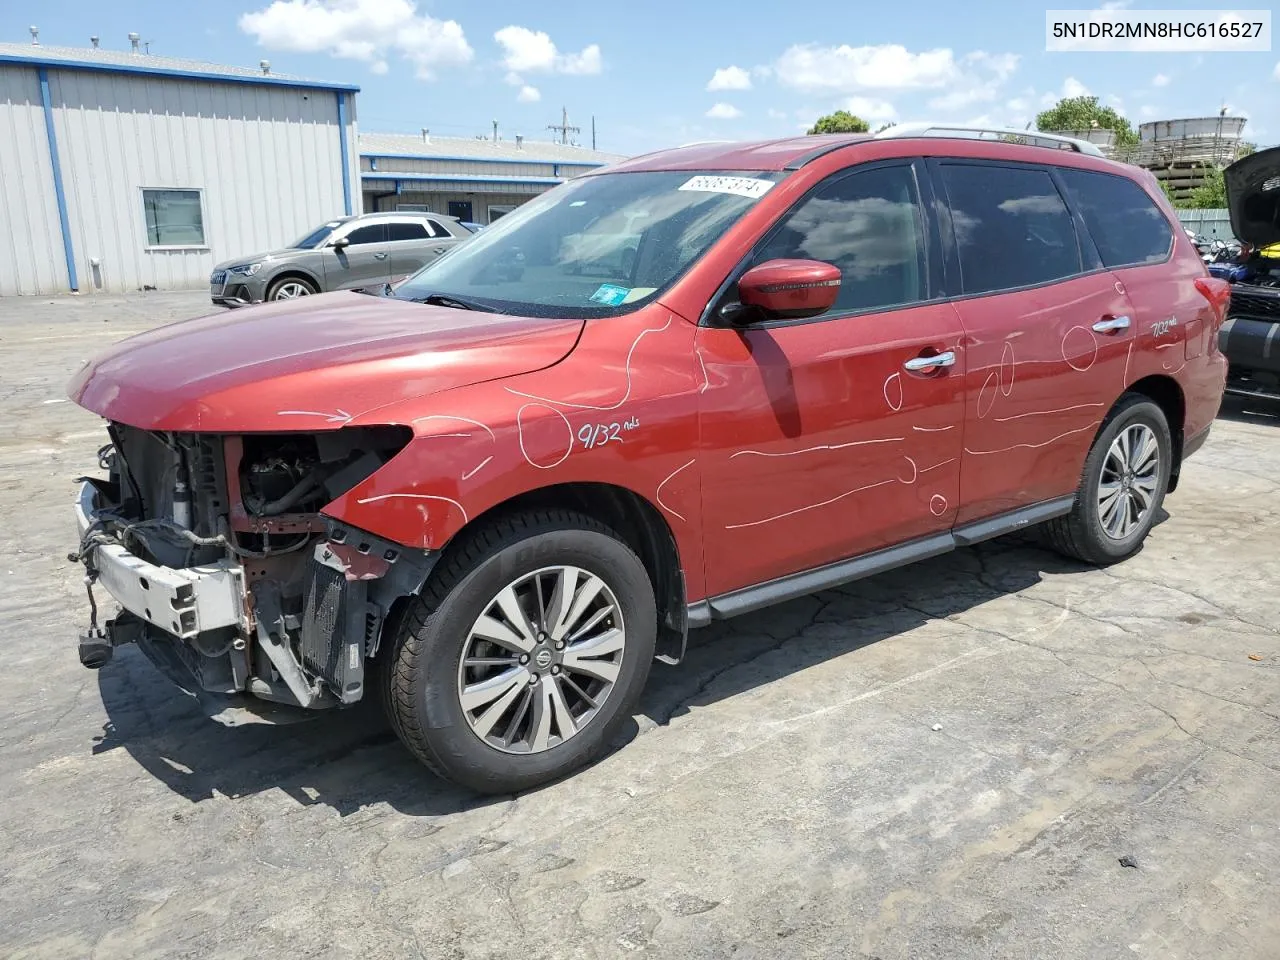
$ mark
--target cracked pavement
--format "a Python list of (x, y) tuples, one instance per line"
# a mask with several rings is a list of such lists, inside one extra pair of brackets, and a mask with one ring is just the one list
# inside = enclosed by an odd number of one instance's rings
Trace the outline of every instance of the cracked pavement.
[(870, 957), (874, 958), (1273, 958), (1280, 955), (1280, 600), (1277, 550), (1280, 409), (1229, 402), (1140, 555), (1107, 571), (1075, 566), (1023, 539), (1005, 538), (694, 633), (684, 666), (655, 666), (640, 711), (615, 752), (570, 780), (517, 797), (475, 799), (421, 770), (368, 709), (285, 726), (217, 724), (128, 647), (97, 675), (78, 666), (74, 642), (88, 615), (82, 582), (63, 556), (73, 547), (72, 478), (91, 470), (104, 434), (95, 418), (62, 400), (64, 383), (82, 360), (118, 337), (206, 309), (199, 293), (1, 301), (0, 510), (9, 551), (0, 565), (0, 618), (6, 661), (0, 710), (0, 955), (15, 958), (355, 958)]

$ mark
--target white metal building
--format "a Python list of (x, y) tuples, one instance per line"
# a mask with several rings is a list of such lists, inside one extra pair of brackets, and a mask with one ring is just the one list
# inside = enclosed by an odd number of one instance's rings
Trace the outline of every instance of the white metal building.
[(370, 212), (384, 210), (424, 210), (456, 216), (465, 221), (488, 224), (521, 203), (573, 177), (624, 158), (620, 156), (564, 144), (513, 139), (416, 137), (409, 135), (361, 134), (359, 138), (360, 162), (364, 209)]
[(257, 70), (157, 57), (141, 53), (0, 43), (0, 295), (191, 288), (203, 286), (215, 261), (287, 244), (317, 224), (338, 215), (361, 212), (361, 188), (356, 156), (355, 86), (308, 81)]

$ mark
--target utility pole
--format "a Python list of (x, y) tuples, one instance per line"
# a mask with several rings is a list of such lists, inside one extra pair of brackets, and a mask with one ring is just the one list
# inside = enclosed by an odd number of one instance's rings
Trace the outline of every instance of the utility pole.
[(577, 133), (581, 132), (579, 127), (569, 125), (568, 121), (567, 108), (562, 107), (562, 122), (558, 125), (548, 125), (547, 129), (560, 132), (560, 143), (568, 145), (568, 135), (570, 132)]

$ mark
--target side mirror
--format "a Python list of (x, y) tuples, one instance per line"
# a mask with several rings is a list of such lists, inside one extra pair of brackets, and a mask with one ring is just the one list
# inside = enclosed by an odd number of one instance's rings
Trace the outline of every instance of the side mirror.
[(342, 237), (332, 242), (331, 247), (335, 252), (340, 252), (350, 245), (350, 240), (346, 237)]
[(838, 296), (841, 283), (841, 273), (838, 267), (821, 261), (797, 259), (774, 259), (751, 268), (738, 280), (739, 299), (744, 306), (756, 308), (772, 319), (799, 319), (817, 316), (831, 309)]

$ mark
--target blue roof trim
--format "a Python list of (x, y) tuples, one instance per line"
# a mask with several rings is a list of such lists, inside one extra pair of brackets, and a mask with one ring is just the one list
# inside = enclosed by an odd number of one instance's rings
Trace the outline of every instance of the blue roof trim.
[(532, 164), (587, 167), (595, 168), (610, 165), (605, 162), (579, 161), (517, 157), (486, 157), (430, 155), (403, 153), (371, 152), (360, 151), (360, 158), (374, 161), (378, 159), (404, 159), (428, 161), (474, 162), (489, 163), (525, 163)]
[(362, 180), (369, 182), (471, 182), (542, 185), (556, 185), (564, 182), (562, 178), (554, 177), (489, 176), (483, 175), (451, 174), (416, 174), (379, 171), (362, 171)]
[(354, 93), (360, 90), (359, 86), (326, 82), (283, 78), (268, 75), (256, 76), (229, 74), (206, 71), (190, 71), (143, 65), (126, 65), (103, 62), (89, 62), (39, 57), (26, 57), (0, 53), (0, 64), (10, 64), (49, 69), (157, 76), (170, 78), (297, 88), (341, 91)]

